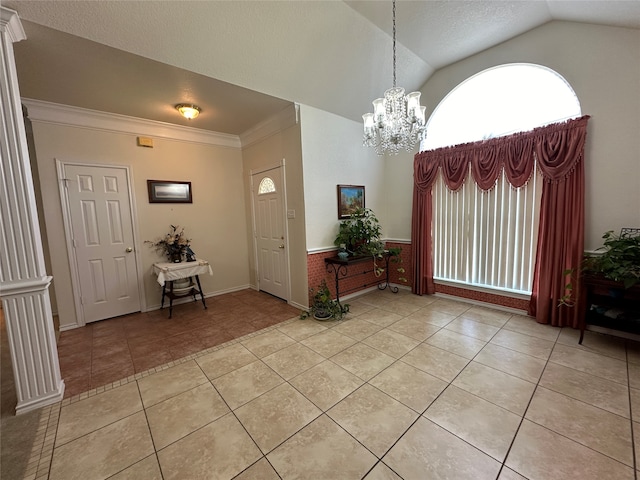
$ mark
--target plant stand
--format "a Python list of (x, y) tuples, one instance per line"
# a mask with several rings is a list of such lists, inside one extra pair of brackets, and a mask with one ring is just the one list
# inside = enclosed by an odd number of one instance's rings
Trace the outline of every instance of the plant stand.
[[(372, 255), (363, 255), (361, 256), (349, 257), (346, 259), (342, 259), (337, 256), (324, 259), (327, 272), (334, 274), (335, 287), (336, 293), (336, 299), (340, 304), (340, 282), (347, 279), (366, 275), (375, 271)], [(390, 274), (389, 265), (391, 258), (397, 256), (389, 252), (385, 252), (381, 255), (385, 265), (384, 281), (366, 282), (360, 285), (345, 290), (341, 293), (350, 293), (377, 284), (379, 290), (384, 290), (388, 288), (394, 293), (398, 292), (398, 287), (392, 286), (389, 281)], [(349, 266), (366, 262), (372, 262), (372, 268), (353, 274), (348, 274)]]

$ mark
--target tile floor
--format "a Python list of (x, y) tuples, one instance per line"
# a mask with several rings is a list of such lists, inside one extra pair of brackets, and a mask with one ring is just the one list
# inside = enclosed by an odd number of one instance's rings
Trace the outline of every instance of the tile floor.
[(207, 302), (208, 308), (204, 310), (200, 301), (174, 305), (172, 320), (168, 318), (168, 308), (145, 313), (140, 313), (89, 324), (85, 327), (61, 332), (58, 341), (58, 351), (62, 376), (65, 381), (65, 397), (70, 397), (112, 382), (223, 343), (289, 319), (300, 311), (267, 294), (248, 289), (211, 298)]
[(314, 479), (558, 479), (635, 479), (636, 461), (640, 415), (640, 346), (620, 338), (588, 332), (583, 345), (577, 345), (578, 331), (538, 325), (530, 318), (435, 297), (418, 297), (403, 291), (396, 295), (380, 291), (352, 300), (349, 317), (339, 323), (292, 319), (208, 349), (49, 407), (44, 451), (36, 478), (63, 479)]

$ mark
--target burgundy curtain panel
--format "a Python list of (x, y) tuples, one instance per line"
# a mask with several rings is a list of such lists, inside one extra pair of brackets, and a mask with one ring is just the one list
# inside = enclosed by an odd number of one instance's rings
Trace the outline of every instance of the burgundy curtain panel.
[(413, 262), (414, 266), (413, 292), (420, 295), (434, 293), (432, 239), (431, 235), (432, 217), (432, 187), (439, 170), (448, 188), (456, 192), (463, 184), (469, 171), (480, 188), (487, 191), (493, 187), (503, 169), (510, 184), (517, 188), (524, 185), (530, 178), (536, 163), (544, 178), (536, 260), (529, 314), (535, 316), (538, 322), (560, 326), (569, 325), (577, 327), (577, 309), (570, 310), (565, 307), (558, 307), (559, 299), (565, 294), (565, 269), (580, 267), (584, 246), (584, 149), (588, 116), (578, 118), (499, 138), (417, 153), (414, 159), (414, 185), (412, 227)]

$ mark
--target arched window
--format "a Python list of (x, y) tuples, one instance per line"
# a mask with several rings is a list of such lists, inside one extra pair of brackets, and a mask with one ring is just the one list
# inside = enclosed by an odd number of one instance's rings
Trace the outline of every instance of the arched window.
[(467, 79), (451, 91), (440, 103), (429, 118), (427, 125), (427, 138), (421, 143), (421, 150), (431, 150), (439, 147), (471, 142), (532, 129), (541, 126), (581, 115), (580, 103), (574, 91), (565, 79), (556, 72), (544, 66), (518, 63), (502, 65), (485, 70)]
[[(460, 190), (451, 192), (440, 177), (433, 185), (433, 221), (432, 225), (434, 276), (437, 282), (495, 289), (527, 295), (531, 292), (537, 242), (539, 211), (542, 181), (535, 168), (531, 180), (519, 189), (512, 188), (503, 174), (490, 191), (482, 191), (469, 177)], [(421, 151), (478, 141), (522, 131), (580, 116), (581, 112), (579, 101), (573, 90), (563, 77), (547, 67), (530, 64), (509, 64), (488, 69), (469, 78), (452, 90), (435, 109), (427, 124), (427, 139), (422, 142)]]
[(268, 177), (264, 177), (261, 181), (258, 188), (258, 195), (261, 195), (276, 192), (276, 188), (274, 183), (272, 179)]

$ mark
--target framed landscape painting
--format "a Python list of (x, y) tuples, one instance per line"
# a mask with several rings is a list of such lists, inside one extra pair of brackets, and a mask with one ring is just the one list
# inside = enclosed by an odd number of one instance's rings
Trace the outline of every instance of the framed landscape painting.
[(365, 208), (365, 186), (349, 185), (337, 185), (338, 205), (338, 218), (341, 219), (349, 218), (351, 214), (353, 214), (356, 209), (361, 208)]
[(191, 182), (165, 181), (151, 180), (147, 180), (148, 187), (149, 201), (151, 203), (192, 203)]

